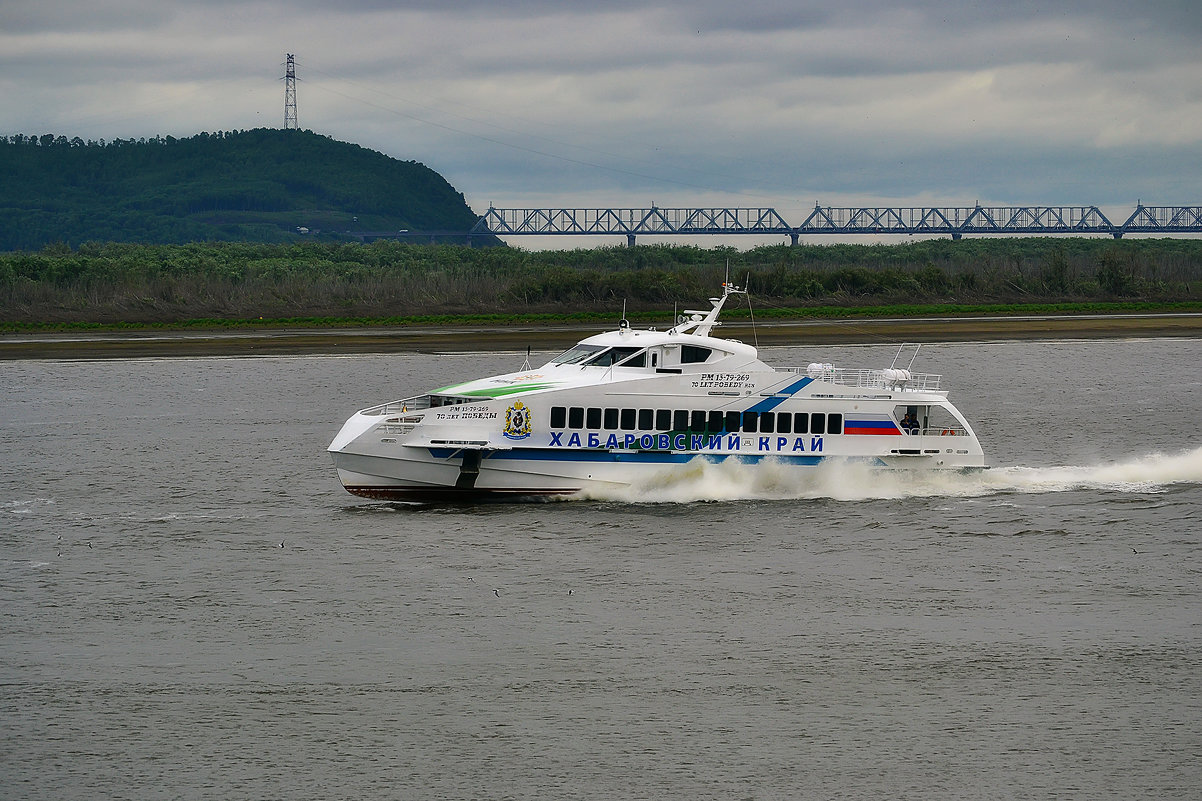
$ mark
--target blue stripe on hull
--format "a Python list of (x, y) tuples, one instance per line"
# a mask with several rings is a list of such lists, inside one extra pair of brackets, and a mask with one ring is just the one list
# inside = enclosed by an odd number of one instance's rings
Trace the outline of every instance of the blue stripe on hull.
[[(622, 451), (516, 448), (512, 450), (485, 452), (483, 460), (502, 460), (656, 464), (684, 464), (698, 457), (719, 461), (734, 459), (742, 463), (754, 464), (766, 458), (774, 458), (786, 464), (815, 465), (823, 461), (824, 457), (815, 455), (797, 456), (781, 454), (711, 453), (692, 453), (648, 451)], [(460, 449), (429, 448), (431, 455), (441, 459), (452, 458)]]
[[(789, 397), (771, 397), (763, 400), (748, 408), (746, 411), (758, 413), (772, 410), (784, 402)], [(776, 393), (777, 395), (790, 396), (797, 392), (813, 381), (811, 377), (804, 377)]]

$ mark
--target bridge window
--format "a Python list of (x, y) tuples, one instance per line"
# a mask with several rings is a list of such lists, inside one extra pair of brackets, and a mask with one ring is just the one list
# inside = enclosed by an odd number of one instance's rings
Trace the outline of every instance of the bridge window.
[(552, 407), (550, 417), (550, 428), (565, 428), (567, 420), (567, 409), (564, 407)]
[(579, 344), (553, 359), (551, 364), (579, 364), (603, 349), (600, 345), (591, 345)]
[(712, 353), (712, 349), (689, 345), (682, 345), (681, 350), (681, 364), (698, 363), (704, 363), (709, 359)]
[(637, 352), (639, 348), (624, 347), (620, 348), (615, 347), (604, 351), (585, 362), (590, 366), (600, 366), (604, 367), (611, 366), (631, 356)]
[(647, 353), (645, 350), (641, 350), (634, 355), (622, 362), (619, 366), (628, 367), (645, 367)]

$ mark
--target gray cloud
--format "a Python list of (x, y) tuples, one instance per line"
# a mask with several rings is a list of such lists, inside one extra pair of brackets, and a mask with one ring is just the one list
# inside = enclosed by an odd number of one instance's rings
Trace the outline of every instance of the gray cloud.
[(582, 197), (622, 205), (714, 202), (747, 205), (856, 201), (1124, 203), (1136, 198), (1197, 203), (1202, 136), (1201, 21), (1192, 3), (1156, 0), (1133, 7), (1124, 2), (864, 2), (787, 4), (709, 0), (659, 0), (576, 3), (550, 0), (478, 1), (295, 0), (291, 2), (107, 0), (95, 3), (14, 0), (0, 6), (0, 133), (59, 133), (86, 138), (173, 135), (281, 124), (283, 55), (294, 51), (300, 60), (299, 116), (302, 127), (428, 164), (446, 175), (478, 207), (535, 200), (577, 205)]

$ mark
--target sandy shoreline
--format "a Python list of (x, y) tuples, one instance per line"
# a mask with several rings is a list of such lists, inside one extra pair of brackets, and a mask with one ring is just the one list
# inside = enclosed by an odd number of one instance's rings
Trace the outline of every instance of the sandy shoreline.
[[(354, 329), (287, 329), (228, 331), (139, 332), (12, 334), (0, 335), (0, 360), (27, 359), (89, 359), (176, 356), (437, 352), (522, 349), (549, 350), (566, 347), (607, 327), (603, 324), (576, 325), (560, 324), (543, 326), (425, 327)], [(718, 335), (762, 345), (814, 345), (844, 343), (917, 342), (1018, 339), (1147, 337), (1202, 337), (1202, 313), (1178, 314), (923, 318), (776, 321), (756, 324), (755, 330), (742, 322), (721, 327)]]

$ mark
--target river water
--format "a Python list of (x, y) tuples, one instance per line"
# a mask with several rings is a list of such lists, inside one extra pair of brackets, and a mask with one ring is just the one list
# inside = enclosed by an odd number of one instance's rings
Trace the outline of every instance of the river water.
[[(938, 373), (981, 437), (992, 468), (982, 475), (907, 479), (833, 468), (802, 476), (770, 466), (692, 467), (620, 497), (518, 505), (419, 507), (362, 501), (343, 493), (323, 448), (354, 409), (462, 379), (519, 368), (524, 353), (6, 362), (0, 368), (0, 798), (177, 799), (799, 799), (1198, 799), (1202, 794), (1202, 356), (1198, 339), (954, 344), (924, 347), (914, 369)], [(769, 363), (888, 367), (892, 347), (764, 348)]]

